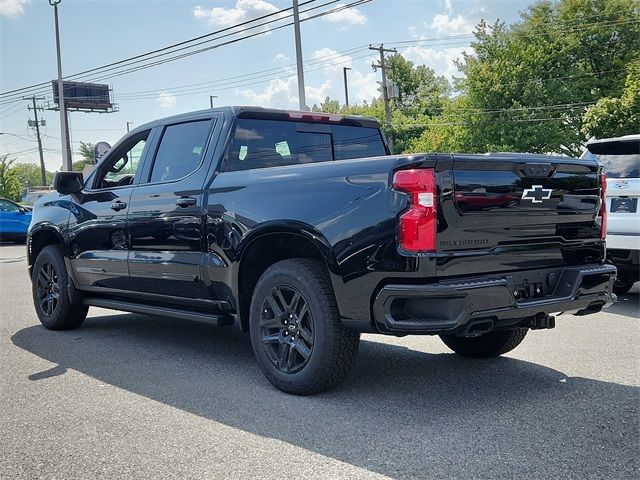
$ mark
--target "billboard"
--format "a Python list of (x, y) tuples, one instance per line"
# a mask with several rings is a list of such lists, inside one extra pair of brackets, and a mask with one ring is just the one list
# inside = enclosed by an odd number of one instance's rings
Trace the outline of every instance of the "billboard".
[[(67, 110), (88, 111), (109, 112), (114, 111), (114, 105), (111, 100), (111, 91), (109, 85), (103, 84), (64, 81), (63, 84), (65, 106)], [(52, 81), (54, 103), (58, 105), (59, 101), (57, 81)]]

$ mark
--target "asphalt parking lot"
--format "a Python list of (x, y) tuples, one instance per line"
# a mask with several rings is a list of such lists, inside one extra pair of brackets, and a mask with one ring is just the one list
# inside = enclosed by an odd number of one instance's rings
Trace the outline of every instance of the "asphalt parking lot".
[(340, 388), (315, 397), (291, 397), (272, 388), (254, 362), (248, 337), (232, 329), (91, 308), (90, 316), (79, 330), (53, 333), (40, 326), (32, 306), (23, 246), (0, 245), (0, 479), (185, 478), (528, 478), (638, 478), (640, 417), (639, 291), (637, 286), (606, 312), (587, 317), (559, 317), (555, 330), (531, 332), (520, 347), (502, 358), (484, 361), (465, 360), (449, 352), (438, 338), (364, 336), (357, 365)]

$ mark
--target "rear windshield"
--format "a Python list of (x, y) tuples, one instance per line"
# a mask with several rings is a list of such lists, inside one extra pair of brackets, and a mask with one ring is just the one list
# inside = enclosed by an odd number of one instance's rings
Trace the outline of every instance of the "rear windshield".
[(608, 178), (640, 178), (640, 154), (609, 155), (601, 154), (594, 154), (590, 152), (586, 152), (585, 158), (594, 159), (598, 160), (603, 166), (604, 171)]
[(583, 156), (585, 158), (598, 160), (603, 166), (604, 171), (609, 178), (640, 178), (640, 141), (614, 141), (603, 143), (589, 145), (587, 150)]
[(378, 129), (374, 128), (309, 123), (289, 121), (250, 119), (239, 119), (236, 126), (227, 154), (227, 171), (235, 171), (271, 167), (351, 159), (386, 155), (385, 145)]

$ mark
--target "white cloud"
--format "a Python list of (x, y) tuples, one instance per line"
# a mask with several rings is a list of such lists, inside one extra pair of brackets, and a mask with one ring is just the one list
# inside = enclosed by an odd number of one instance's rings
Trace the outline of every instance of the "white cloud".
[(431, 24), (431, 28), (435, 29), (438, 34), (470, 34), (474, 32), (475, 22), (459, 14), (455, 16), (447, 14), (438, 14), (434, 16)]
[(377, 76), (374, 72), (363, 73), (358, 70), (351, 70), (348, 75), (348, 85), (349, 89), (350, 103), (360, 103), (364, 101), (370, 102), (373, 99), (380, 96), (380, 93), (378, 89)]
[[(292, 76), (286, 79), (275, 79), (270, 81), (268, 86), (262, 91), (256, 91), (252, 89), (246, 89), (239, 92), (240, 95), (246, 98), (254, 105), (266, 107), (287, 108), (293, 108), (297, 109), (299, 106), (298, 101), (297, 76)], [(330, 79), (325, 79), (321, 85), (317, 86), (306, 84), (306, 102), (310, 106), (321, 103), (327, 96), (331, 96), (333, 86)]]
[[(329, 14), (322, 17), (325, 20), (334, 23), (341, 23), (349, 25), (363, 25), (366, 23), (367, 19), (366, 15), (353, 6), (352, 8), (346, 8)], [(339, 8), (345, 5), (341, 3), (337, 3), (334, 8)]]
[(331, 93), (333, 89), (332, 83), (330, 79), (325, 79), (323, 83), (319, 86), (315, 87), (311, 85), (306, 85), (305, 92), (306, 101), (309, 106), (311, 106), (314, 104), (319, 104), (324, 101), (327, 96), (331, 96)]
[(279, 53), (275, 55), (272, 61), (275, 62), (287, 62), (291, 60), (289, 57), (282, 53)]
[[(356, 69), (353, 65), (353, 60), (351, 56), (345, 55), (329, 48), (322, 48), (314, 52), (312, 56), (314, 60), (322, 61), (322, 73), (326, 76), (335, 76), (339, 73), (342, 74), (343, 66), (353, 69), (348, 72), (348, 84), (350, 95), (351, 103), (360, 103), (363, 101), (370, 101), (379, 95), (377, 82), (375, 73), (371, 71), (364, 73)], [(323, 93), (321, 101), (328, 95), (343, 102), (342, 81), (339, 86), (329, 92), (329, 87), (326, 87), (326, 94)], [(364, 62), (368, 66), (371, 62)]]
[(274, 79), (270, 81), (268, 86), (262, 91), (258, 91), (251, 89), (245, 89), (238, 92), (237, 93), (247, 99), (253, 105), (267, 107), (290, 108), (295, 106), (298, 98), (297, 93), (297, 80), (294, 75), (286, 79)]
[(417, 46), (406, 48), (402, 53), (405, 58), (419, 64), (424, 64), (433, 69), (438, 75), (444, 75), (450, 79), (455, 75), (459, 75), (459, 72), (454, 62), (458, 59), (462, 59), (463, 53), (466, 49), (465, 47), (455, 47), (439, 49)]
[(177, 99), (175, 95), (169, 92), (163, 91), (159, 93), (159, 94), (156, 100), (160, 107), (164, 109), (169, 109), (174, 108), (177, 104)]
[[(380, 95), (378, 89), (377, 74), (369, 69), (364, 72), (357, 69), (351, 56), (342, 54), (330, 48), (324, 48), (313, 51), (312, 58), (317, 62), (306, 68), (306, 98), (308, 106), (323, 102), (327, 96), (344, 103), (343, 77), (342, 72), (343, 67), (353, 68), (348, 73), (348, 84), (351, 103), (369, 102)], [(253, 104), (260, 106), (282, 108), (298, 108), (298, 100), (297, 79), (294, 69), (288, 69), (291, 75), (285, 79), (272, 79), (264, 89), (245, 89), (235, 92)], [(370, 66), (365, 63), (365, 68)]]
[[(337, 71), (342, 71), (343, 67), (352, 67), (352, 56), (344, 55), (330, 48), (322, 48), (313, 52), (312, 58), (317, 61), (321, 61), (323, 70), (326, 73), (333, 73)], [(312, 68), (318, 68), (315, 64)]]
[[(230, 8), (222, 7), (217, 7), (207, 8), (200, 6), (196, 6), (193, 10), (193, 14), (196, 19), (206, 21), (209, 25), (223, 27), (230, 27), (249, 20), (269, 14), (271, 14), (279, 10), (276, 6), (263, 0), (237, 0), (235, 6)], [(272, 21), (286, 15), (286, 11), (282, 14), (269, 17)]]
[(0, 15), (11, 18), (15, 18), (24, 12), (25, 6), (30, 3), (30, 0), (0, 0)]

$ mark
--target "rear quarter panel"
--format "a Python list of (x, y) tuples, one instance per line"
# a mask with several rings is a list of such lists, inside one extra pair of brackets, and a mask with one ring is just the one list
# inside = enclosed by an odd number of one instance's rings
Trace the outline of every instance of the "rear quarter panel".
[[(212, 263), (221, 266), (218, 271), (211, 274), (218, 284), (234, 285), (237, 293), (237, 270), (244, 249), (254, 239), (268, 232), (293, 232), (304, 235), (317, 245), (328, 264), (341, 315), (346, 318), (362, 319), (370, 317), (370, 296), (382, 281), (400, 277), (416, 277), (417, 259), (400, 256), (396, 246), (397, 214), (407, 206), (407, 197), (390, 188), (392, 173), (397, 167), (414, 162), (427, 162), (423, 157), (383, 157), (219, 173), (208, 191), (207, 216), (208, 248), (215, 259)], [(424, 263), (427, 269), (432, 262), (428, 259)]]

